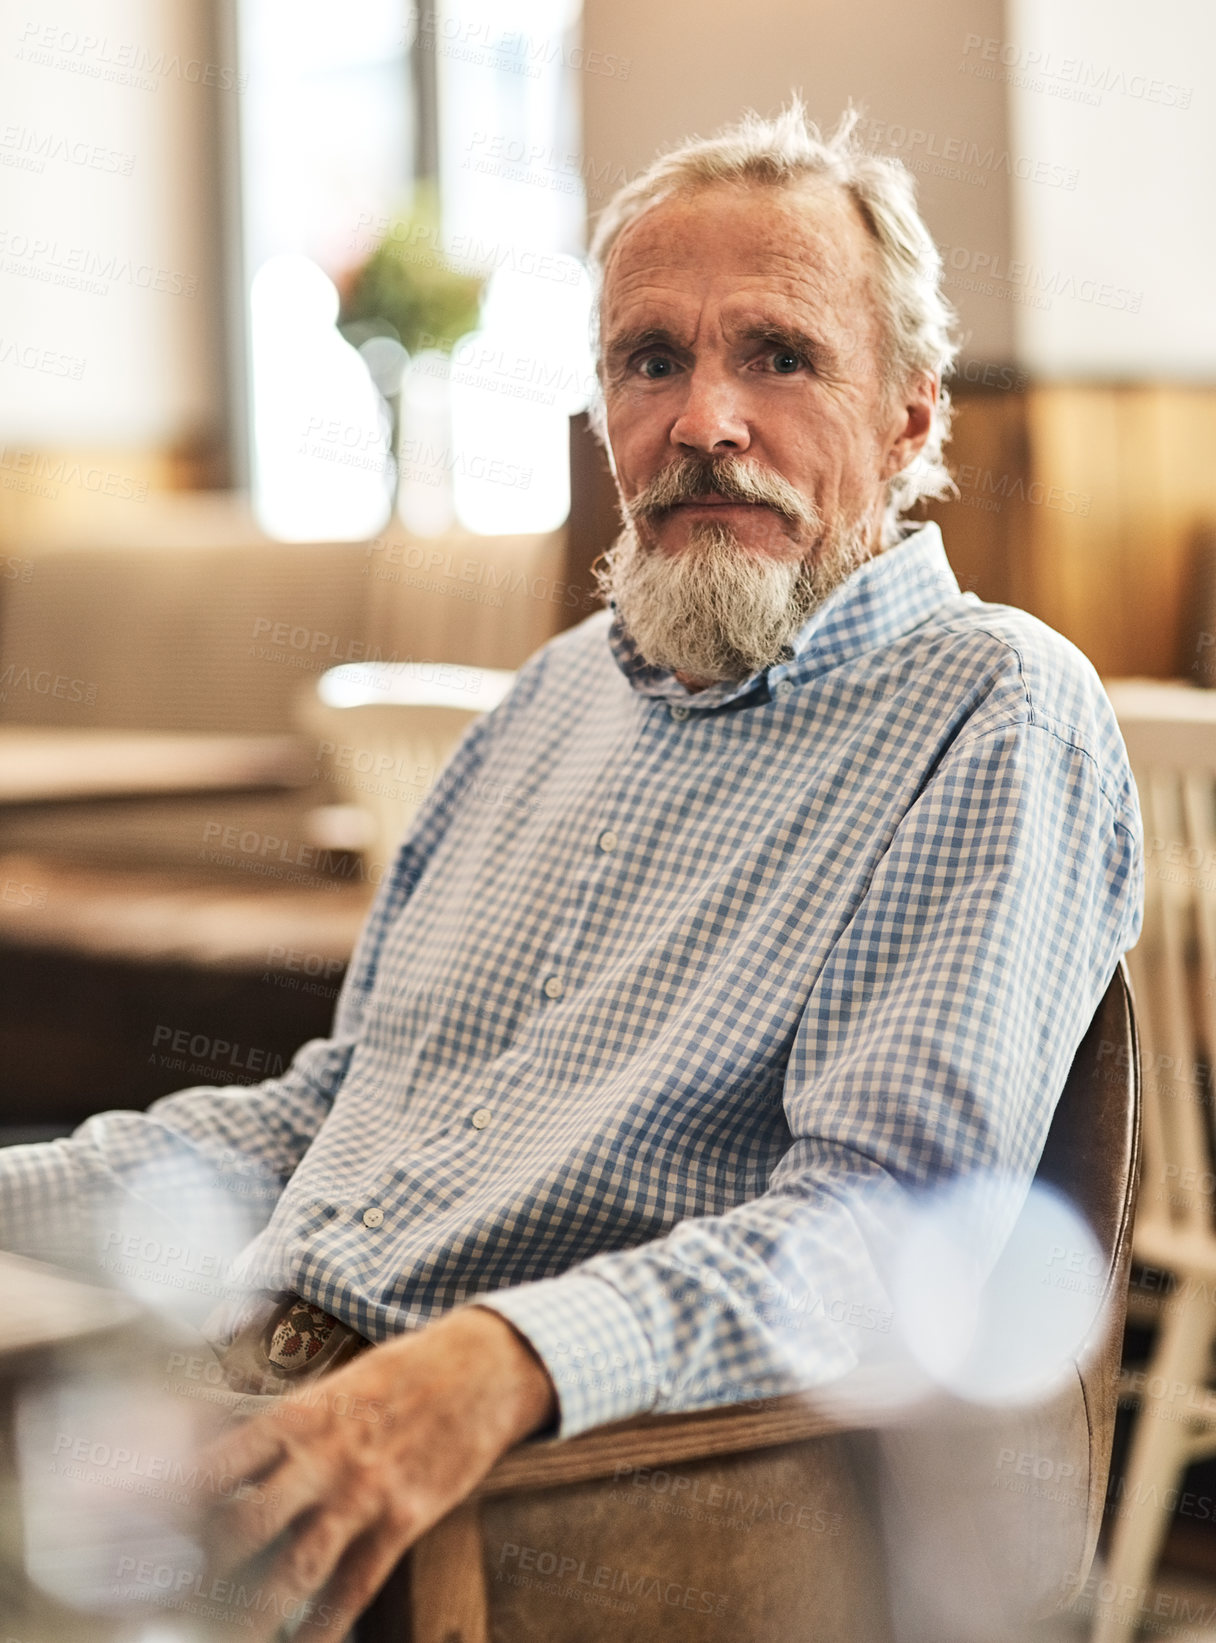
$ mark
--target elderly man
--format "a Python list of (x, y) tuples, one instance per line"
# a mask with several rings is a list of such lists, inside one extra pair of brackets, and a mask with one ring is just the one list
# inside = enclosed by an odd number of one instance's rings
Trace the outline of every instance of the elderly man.
[[(939, 290), (940, 264), (898, 163), (859, 152), (848, 122), (827, 142), (794, 109), (671, 152), (612, 201), (596, 234), (602, 421), (625, 523), (600, 575), (610, 606), (540, 649), (498, 709), (473, 725), (401, 846), (359, 943), (329, 1040), (305, 1045), (286, 1076), (246, 1090), (187, 1090), (139, 1114), (103, 1114), (52, 1147), (13, 1149), (0, 1168), (0, 1200), (12, 1238), (45, 1251), (85, 1237), (135, 1179), (168, 1218), (203, 1170), (245, 1203), (266, 1192), (264, 1223), (237, 1263), (243, 1284), (307, 1302), (258, 1338), (275, 1363), (358, 1336), (378, 1344), (334, 1370), (329, 1383), (392, 1415), (374, 1426), (294, 1398), (233, 1427), (221, 1440), (226, 1467), (267, 1485), (225, 1508), (215, 1558), (223, 1569), (281, 1537), (266, 1589), (350, 1615), (365, 1603), (409, 1543), (477, 1485), (499, 1455), (529, 1434), (824, 1385), (842, 1378), (883, 1331), (881, 1258), (903, 1195), (966, 1174), (1029, 1181), (1074, 1049), (1139, 921), (1140, 841), (1134, 791), (1112, 715), (1092, 669), (1069, 644), (1028, 616), (959, 593), (935, 526), (900, 524), (909, 503), (940, 488), (950, 316)], [(994, 1257), (1009, 1221), (995, 1211), (979, 1238)], [(221, 1352), (241, 1319), (211, 1330)]]

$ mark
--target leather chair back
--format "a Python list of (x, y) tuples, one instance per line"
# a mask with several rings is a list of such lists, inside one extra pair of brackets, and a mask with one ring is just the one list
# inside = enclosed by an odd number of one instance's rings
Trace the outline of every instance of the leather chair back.
[(1077, 1050), (1034, 1179), (1059, 1190), (1087, 1220), (1099, 1247), (1101, 1263), (1077, 1276), (1078, 1288), (1096, 1303), (1095, 1322), (1058, 1390), (1028, 1405), (984, 1411), (960, 1404), (934, 1407), (923, 1421), (868, 1436), (872, 1496), (882, 1521), (895, 1643), (978, 1643), (1005, 1638), (1074, 1598), (1088, 1575), (1102, 1522), (1112, 1446), (1139, 1171), (1140, 1137), (1140, 1071), (1133, 1003), (1126, 965), (1121, 960)]
[(1085, 1566), (1091, 1561), (1101, 1526), (1113, 1437), (1132, 1248), (1132, 1235), (1139, 1185), (1140, 1129), (1140, 1064), (1132, 994), (1125, 960), (1121, 962), (1077, 1051), (1046, 1142), (1036, 1179), (1054, 1186), (1069, 1197), (1086, 1219), (1105, 1258), (1105, 1288), (1101, 1327), (1078, 1362), (1090, 1433), (1090, 1473)]

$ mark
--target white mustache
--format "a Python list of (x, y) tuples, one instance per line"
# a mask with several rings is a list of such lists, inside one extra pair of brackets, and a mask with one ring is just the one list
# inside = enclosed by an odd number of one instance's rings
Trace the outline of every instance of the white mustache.
[(687, 455), (661, 470), (626, 506), (633, 523), (656, 521), (678, 505), (699, 501), (713, 492), (727, 501), (766, 506), (803, 531), (817, 531), (822, 523), (817, 509), (779, 474), (734, 457), (709, 459)]

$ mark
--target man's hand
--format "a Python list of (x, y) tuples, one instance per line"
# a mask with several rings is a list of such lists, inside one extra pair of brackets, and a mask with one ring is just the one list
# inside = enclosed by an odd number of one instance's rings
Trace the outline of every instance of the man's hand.
[(342, 1638), (413, 1541), (474, 1489), (503, 1452), (554, 1418), (557, 1398), (550, 1378), (531, 1348), (499, 1314), (472, 1305), (452, 1313), (421, 1330), (373, 1348), (341, 1369), (304, 1385), (266, 1412), (218, 1438), (200, 1458), (201, 1472), (247, 1480), (239, 1490), (203, 1502), (208, 1571), (192, 1591), (229, 1604), (245, 1638), (272, 1638), (282, 1623), (304, 1617), (300, 1638)]

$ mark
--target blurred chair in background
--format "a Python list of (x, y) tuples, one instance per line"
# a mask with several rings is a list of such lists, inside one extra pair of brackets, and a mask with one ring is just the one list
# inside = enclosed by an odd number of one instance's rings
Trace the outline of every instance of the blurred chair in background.
[(1145, 918), (1142, 937), (1127, 959), (1136, 990), (1144, 1063), (1144, 1183), (1133, 1243), (1135, 1260), (1162, 1281), (1160, 1304), (1145, 1306), (1133, 1289), (1131, 1317), (1158, 1325), (1148, 1362), (1125, 1373), (1124, 1390), (1139, 1401), (1113, 1525), (1093, 1643), (1124, 1643), (1152, 1610), (1151, 1583), (1172, 1518), (1172, 1506), (1189, 1463), (1216, 1453), (1216, 1407), (1212, 1363), (1216, 1332), (1216, 1228), (1211, 1120), (1213, 1051), (1216, 1047), (1216, 696), (1184, 685), (1130, 679), (1108, 683), (1139, 788), (1146, 844)]
[(373, 863), (387, 865), (410, 822), (469, 724), (503, 700), (516, 676), (508, 670), (435, 663), (380, 663), (346, 665), (331, 670), (300, 696), (298, 722), (315, 747), (319, 769), (335, 815), (335, 843), (342, 839), (341, 812), (352, 812), (347, 838), (353, 847), (363, 849)]

